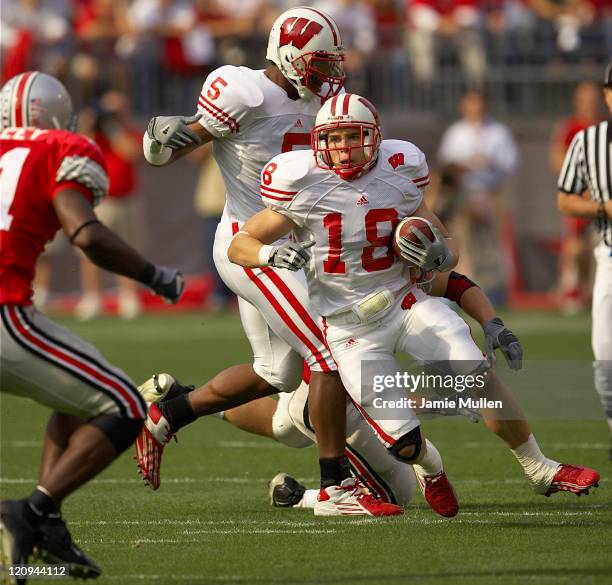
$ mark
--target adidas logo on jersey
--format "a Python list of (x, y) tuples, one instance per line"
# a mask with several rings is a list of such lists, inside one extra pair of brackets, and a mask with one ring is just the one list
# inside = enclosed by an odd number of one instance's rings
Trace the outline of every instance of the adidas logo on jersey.
[(356, 202), (357, 206), (362, 206), (368, 204), (368, 200), (366, 196), (367, 195), (362, 195), (362, 197)]
[(300, 128), (304, 127), (303, 126), (303, 124), (301, 120), (299, 118), (295, 124), (295, 127)]
[(356, 339), (352, 338), (350, 338), (350, 339), (346, 341), (345, 346), (347, 349), (355, 346), (359, 343), (358, 342)]

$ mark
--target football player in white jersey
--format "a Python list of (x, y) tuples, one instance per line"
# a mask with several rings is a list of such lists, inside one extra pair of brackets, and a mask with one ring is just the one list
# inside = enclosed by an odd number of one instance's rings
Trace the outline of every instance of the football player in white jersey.
[[(467, 325), (447, 306), (425, 294), (410, 282), (408, 265), (397, 260), (390, 246), (390, 236), (401, 217), (419, 215), (436, 224), (439, 237), (424, 253), (423, 270), (450, 270), (456, 263), (457, 253), (452, 242), (443, 236), (445, 228), (423, 202), (421, 189), (428, 183), (428, 169), (423, 153), (409, 142), (381, 141), (378, 113), (368, 101), (354, 94), (341, 94), (327, 101), (318, 113), (312, 137), (315, 153), (304, 151), (282, 154), (271, 160), (262, 173), (262, 193), (268, 209), (251, 218), (234, 238), (228, 253), (230, 260), (248, 269), (264, 265), (275, 249), (269, 244), (293, 231), (298, 244), (287, 261), (287, 268), (297, 271), (306, 265), (311, 303), (318, 307), (323, 318), (326, 340), (337, 363), (345, 387), (357, 409), (372, 427), (379, 440), (394, 458), (413, 466), (420, 484), (443, 492), (448, 510), (456, 512), (458, 504), (436, 448), (424, 438), (413, 410), (408, 407), (398, 409), (391, 417), (376, 406), (379, 395), (363, 369), (367, 363), (372, 376), (392, 375), (401, 369), (394, 355), (397, 349), (429, 362), (453, 360), (464, 368), (463, 374), (477, 373), (487, 368), (488, 363), (470, 337)], [(384, 390), (384, 398), (402, 404), (406, 389), (394, 386)]]
[[(238, 295), (241, 320), (254, 352), (254, 363), (229, 368), (187, 396), (181, 395), (158, 406), (152, 405), (137, 445), (137, 459), (145, 480), (155, 489), (159, 487), (161, 457), (164, 446), (174, 433), (200, 416), (214, 413), (260, 397), (280, 392), (291, 392), (299, 385), (305, 360), (312, 371), (310, 394), (311, 417), (318, 436), (322, 487), (337, 486), (348, 481), (336, 496), (315, 509), (316, 514), (340, 514), (336, 499), (352, 514), (387, 515), (402, 513), (399, 507), (380, 503), (356, 490), (350, 476), (349, 462), (344, 454), (346, 396), (316, 315), (310, 310), (305, 275), (280, 271), (293, 244), (287, 239), (280, 241), (265, 267), (246, 270), (228, 261), (227, 251), (232, 237), (253, 214), (265, 208), (261, 198), (260, 175), (263, 167), (274, 155), (309, 145), (311, 129), (322, 99), (339, 94), (344, 82), (343, 61), (344, 57), (339, 30), (329, 16), (314, 8), (300, 7), (285, 12), (273, 23), (266, 58), (271, 62), (266, 69), (255, 71), (244, 67), (224, 66), (212, 72), (206, 80), (199, 98), (197, 115), (187, 118), (177, 116), (152, 118), (143, 139), (144, 157), (153, 165), (165, 165), (206, 142), (214, 141), (213, 151), (227, 186), (227, 201), (222, 219), (217, 230), (213, 253), (217, 270), (227, 285)], [(282, 199), (283, 193), (265, 189), (268, 197)]]
[[(496, 386), (487, 388), (489, 398), (504, 401), (503, 420), (498, 411), (483, 409), (481, 413), (486, 426), (506, 443), (522, 466), (527, 482), (536, 494), (549, 495), (563, 488), (568, 491), (587, 493), (591, 484), (582, 480), (578, 487), (576, 481), (545, 483), (543, 470), (552, 465), (566, 480), (571, 469), (578, 470), (579, 474), (592, 472), (580, 467), (568, 466), (546, 458), (539, 449), (525, 415), (509, 388), (491, 370), (490, 375)], [(412, 468), (394, 459), (384, 447), (351, 402), (347, 406), (347, 442), (346, 451), (353, 473), (380, 499), (407, 506), (415, 490), (415, 476)], [(289, 447), (300, 448), (307, 447), (316, 441), (308, 416), (308, 373), (305, 372), (304, 380), (296, 392), (280, 394), (278, 401), (268, 396), (220, 413), (219, 417), (240, 429), (273, 439)], [(428, 294), (443, 297), (454, 302), (483, 327), (487, 356), (493, 363), (495, 349), (499, 348), (512, 369), (521, 369), (523, 348), (515, 334), (504, 326), (490, 301), (479, 286), (464, 275), (452, 271), (451, 273), (436, 273)], [(270, 483), (270, 499), (275, 506), (309, 508), (314, 507), (319, 490), (307, 489), (286, 473), (278, 473)], [(147, 400), (161, 399), (173, 388), (181, 387), (170, 374), (157, 374), (141, 392)], [(478, 420), (476, 412), (454, 408), (441, 411), (437, 409), (417, 409), (419, 414), (463, 415), (474, 421)], [(436, 512), (445, 511), (435, 497), (436, 493), (428, 493), (428, 502)]]
[[(278, 155), (263, 169), (262, 184), (285, 194), (282, 201), (267, 198), (268, 209), (254, 216), (234, 239), (228, 253), (231, 260), (246, 267), (260, 266), (270, 251), (268, 244), (292, 230), (301, 244), (295, 246), (295, 255), (289, 259), (290, 269), (307, 268), (311, 297), (325, 318), (326, 337), (350, 396), (392, 456), (413, 464), (423, 453), (424, 442), (415, 415), (407, 410), (400, 420), (382, 420), (374, 406), (375, 393), (362, 376), (364, 362), (370, 362), (370, 374), (392, 374), (399, 369), (392, 355), (400, 350), (426, 362), (450, 362), (458, 373), (485, 372), (489, 366), (471, 338), (467, 325), (453, 311), (409, 282), (406, 265), (394, 257), (390, 237), (399, 219), (410, 214), (424, 217), (433, 224), (434, 242), (423, 241), (424, 250), (403, 242), (404, 254), (425, 271), (450, 269), (457, 257), (442, 225), (422, 201), (422, 188), (429, 182), (424, 154), (411, 143), (393, 140), (381, 141), (378, 115), (368, 100), (347, 93), (328, 100), (319, 112), (313, 134), (313, 151)], [(543, 457), (523, 416), (517, 421), (491, 421), (490, 427), (510, 445), (536, 492), (548, 495), (556, 491), (587, 492), (600, 478), (595, 470), (561, 464)], [(416, 475), (437, 477), (442, 468), (438, 457), (424, 469), (415, 466)], [(400, 400), (403, 389), (384, 389), (386, 399)], [(488, 333), (499, 346), (504, 328), (500, 321), (500, 327)], [(306, 251), (306, 241), (312, 248), (312, 259)], [(495, 385), (491, 375), (486, 389)], [(452, 285), (465, 292), (467, 285)]]

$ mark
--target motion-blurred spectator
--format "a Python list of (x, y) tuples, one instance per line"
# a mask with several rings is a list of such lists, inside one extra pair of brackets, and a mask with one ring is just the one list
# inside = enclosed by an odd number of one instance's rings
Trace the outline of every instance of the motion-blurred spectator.
[(130, 62), (134, 75), (134, 92), (139, 112), (149, 112), (164, 109), (183, 109), (191, 107), (196, 85), (202, 81), (208, 67), (212, 65), (216, 55), (216, 46), (212, 24), (224, 19), (219, 3), (213, 0), (190, 2), (183, 0), (135, 0), (126, 13), (126, 32), (119, 41), (118, 49), (121, 55)]
[(400, 48), (403, 44), (403, 12), (401, 3), (396, 0), (369, 0), (368, 4), (370, 5), (373, 11), (377, 29), (377, 37), (378, 39), (377, 48), (384, 50)]
[(344, 68), (347, 73), (350, 90), (355, 93), (367, 93), (366, 85), (366, 68), (370, 55), (377, 47), (376, 23), (374, 11), (365, 0), (320, 0), (312, 5), (330, 15), (337, 24), (342, 36), (342, 40), (345, 51), (345, 59)]
[(414, 76), (418, 82), (431, 83), (436, 77), (441, 61), (450, 61), (452, 67), (455, 56), (459, 59), (459, 64), (468, 83), (473, 86), (481, 87), (486, 71), (486, 59), (481, 17), (475, 0), (406, 0), (406, 9), (407, 25), (406, 44), (410, 55)]
[[(559, 302), (561, 310), (567, 313), (573, 313), (583, 309), (590, 303), (594, 265), (592, 251), (594, 243), (590, 220), (580, 218), (564, 217), (564, 231), (561, 241), (560, 268), (558, 287)], [(560, 173), (567, 150), (575, 134), (589, 126), (598, 123), (603, 117), (600, 87), (592, 82), (582, 82), (577, 86), (574, 96), (574, 114), (560, 121), (554, 131), (550, 146), (550, 168), (556, 175)]]
[(486, 25), (489, 41), (488, 54), (489, 60), (497, 65), (516, 65), (532, 63), (543, 57), (537, 53), (537, 35), (538, 21), (537, 17), (528, 5), (528, 0), (480, 0), (480, 5)]
[(447, 201), (451, 208), (451, 233), (460, 240), (461, 258), (458, 270), (475, 278), (495, 301), (502, 302), (505, 294), (504, 261), (501, 245), (501, 226), (504, 212), (500, 194), (508, 179), (515, 170), (518, 163), (518, 150), (511, 132), (505, 125), (493, 119), (488, 113), (486, 100), (483, 94), (473, 91), (464, 95), (460, 105), (462, 118), (450, 126), (443, 135), (438, 154), (438, 158), (444, 182), (451, 194)]
[[(92, 138), (100, 147), (106, 160), (109, 183), (109, 190), (106, 199), (96, 208), (96, 213), (101, 222), (117, 233), (128, 242), (133, 238), (134, 228), (134, 201), (133, 197), (137, 184), (137, 162), (141, 157), (142, 131), (135, 128), (132, 124), (127, 100), (123, 94), (113, 91), (104, 94), (97, 109), (88, 108), (81, 113), (81, 131)], [(85, 258), (81, 260), (81, 280), (83, 295), (75, 310), (75, 315), (82, 320), (88, 320), (100, 313), (102, 306), (101, 275), (100, 270)], [(127, 319), (136, 317), (140, 312), (140, 305), (136, 281), (118, 276), (117, 280), (118, 286), (118, 311), (121, 316)]]
[(70, 248), (69, 243), (64, 233), (60, 231), (56, 235), (53, 240), (46, 245), (43, 254), (38, 258), (33, 286), (34, 291), (33, 300), (34, 304), (39, 311), (46, 312), (48, 307), (51, 293), (53, 274), (53, 268), (54, 258), (61, 257), (65, 250)]
[(552, 25), (555, 36), (556, 54), (567, 54), (576, 53), (581, 49), (583, 42), (582, 35), (583, 29), (592, 23), (597, 12), (597, 2), (592, 0), (527, 0), (529, 6), (543, 22), (548, 22)]
[(78, 83), (72, 90), (78, 90), (77, 101), (83, 105), (91, 104), (103, 92), (111, 88), (124, 92), (128, 90), (129, 77), (126, 65), (118, 56), (116, 50), (117, 42), (125, 28), (127, 0), (88, 0), (76, 3), (74, 22), (74, 31), (77, 43), (77, 53), (72, 62), (72, 71)]
[(3, 0), (0, 12), (0, 45), (2, 52), (2, 82), (19, 73), (32, 68), (40, 68), (59, 73), (66, 58), (69, 46), (67, 35), (69, 28), (67, 20), (62, 14), (47, 7), (39, 0)]

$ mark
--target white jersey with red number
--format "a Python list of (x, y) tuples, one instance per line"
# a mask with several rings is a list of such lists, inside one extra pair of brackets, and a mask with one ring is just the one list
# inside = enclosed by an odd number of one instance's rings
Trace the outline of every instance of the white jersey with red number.
[(83, 136), (63, 130), (45, 130), (33, 128), (8, 128), (0, 132), (0, 303), (26, 305), (31, 303), (32, 285), (37, 258), (61, 226), (53, 206), (53, 199), (61, 190), (69, 188), (81, 191), (94, 205), (105, 197), (108, 189), (108, 180), (102, 153), (96, 144)]
[(285, 91), (265, 75), (264, 71), (227, 65), (215, 70), (206, 78), (199, 100), (198, 110), (202, 115), (200, 123), (214, 138), (213, 153), (222, 173), (227, 190), (226, 217), (243, 222), (264, 208), (260, 195), (260, 172), (269, 160), (280, 153), (310, 147), (310, 132), (320, 105), (319, 100), (291, 100)]
[(267, 206), (287, 216), (297, 224), (296, 236), (300, 241), (315, 238), (308, 274), (311, 304), (317, 307), (324, 317), (346, 309), (369, 294), (385, 288), (394, 292), (404, 288), (409, 280), (408, 267), (395, 257), (391, 243), (391, 236), (398, 222), (404, 217), (412, 215), (421, 203), (423, 189), (429, 182), (429, 172), (424, 154), (414, 144), (396, 140), (384, 140), (381, 145), (376, 165), (366, 174), (353, 181), (345, 181), (334, 173), (317, 167), (312, 151), (281, 154), (273, 159), (262, 172), (261, 196)]

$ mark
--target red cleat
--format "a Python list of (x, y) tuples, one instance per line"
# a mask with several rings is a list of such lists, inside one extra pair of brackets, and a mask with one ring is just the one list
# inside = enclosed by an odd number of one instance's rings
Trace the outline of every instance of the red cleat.
[(160, 472), (162, 455), (165, 446), (173, 436), (170, 432), (169, 424), (156, 404), (152, 403), (149, 408), (148, 415), (141, 431), (135, 443), (136, 449), (136, 458), (142, 475), (146, 485), (149, 485), (153, 490), (157, 490), (160, 485)]
[(574, 493), (579, 496), (583, 494), (587, 495), (590, 489), (598, 486), (600, 475), (597, 471), (589, 468), (571, 465), (561, 464), (556, 473), (545, 495), (549, 496), (553, 493), (563, 491)]
[(425, 475), (421, 476), (417, 474), (417, 479), (421, 490), (426, 500), (434, 511), (438, 514), (444, 517), (453, 517), (457, 515), (459, 508), (459, 503), (454, 489), (444, 471), (441, 471), (434, 475)]

